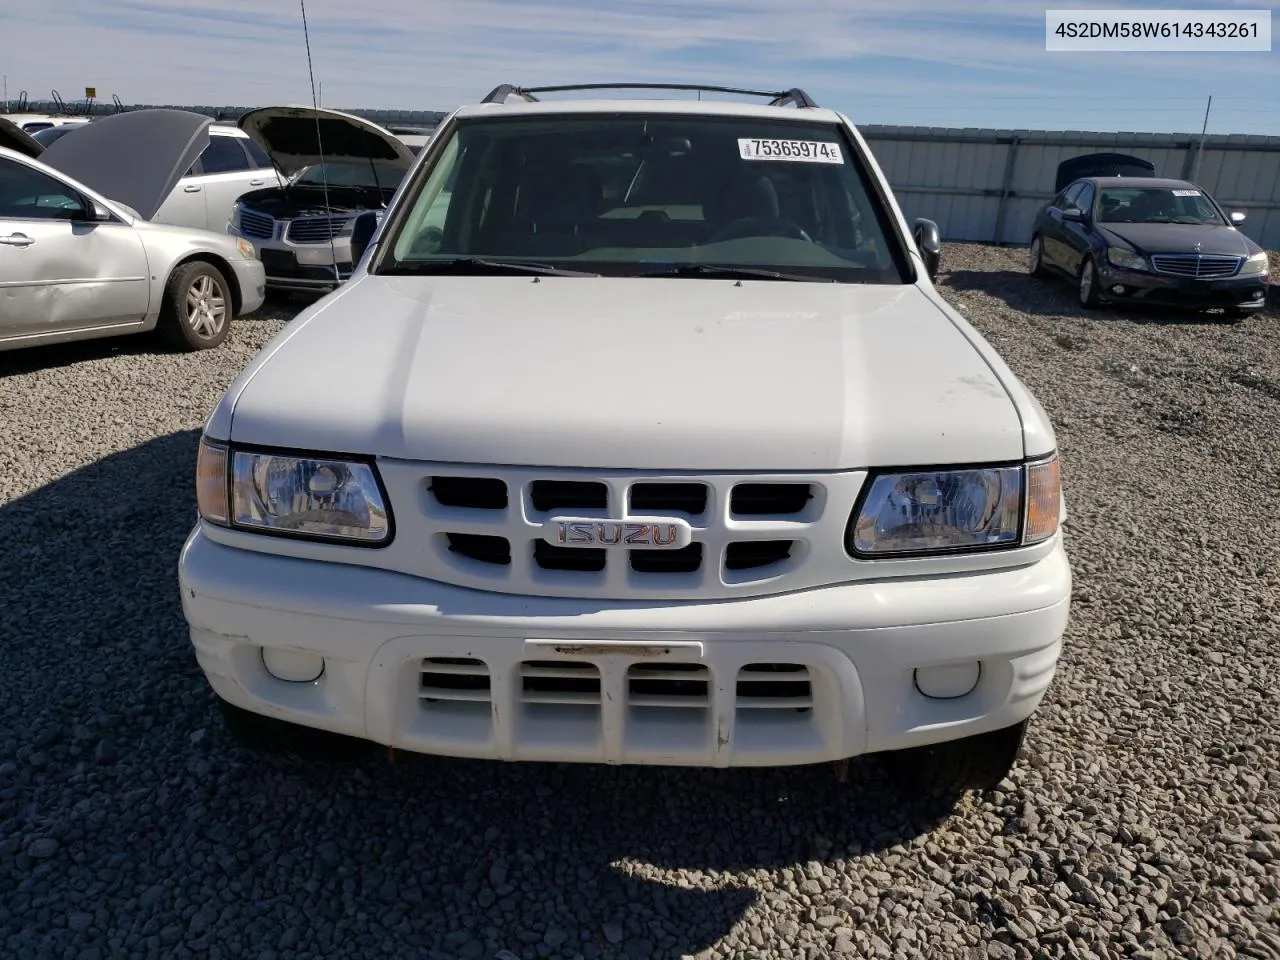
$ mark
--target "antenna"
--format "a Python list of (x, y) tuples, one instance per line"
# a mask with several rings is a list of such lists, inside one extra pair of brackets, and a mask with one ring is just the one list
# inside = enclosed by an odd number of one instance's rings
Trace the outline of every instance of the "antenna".
[(337, 260), (332, 220), (332, 211), (329, 200), (327, 174), (319, 112), (319, 102), (314, 74), (309, 37), (309, 32), (305, 4), (305, 0), (300, 0), (309, 76), (311, 89), (316, 130), (318, 155), (320, 160), (322, 189), (328, 224), (329, 243), (336, 281), (340, 282), (340, 273)]

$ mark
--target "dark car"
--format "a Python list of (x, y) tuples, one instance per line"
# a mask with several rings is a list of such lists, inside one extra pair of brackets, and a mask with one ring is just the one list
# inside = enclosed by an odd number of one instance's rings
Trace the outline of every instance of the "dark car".
[(1241, 316), (1264, 309), (1268, 279), (1267, 253), (1235, 227), (1245, 219), (1242, 213), (1227, 214), (1204, 189), (1182, 180), (1141, 177), (1094, 177), (1076, 179), (1040, 210), (1034, 222), (1029, 267), (1035, 277), (1058, 271), (1077, 283), (1080, 304), (1090, 309), (1103, 302), (1152, 304), (1189, 309), (1223, 308), (1230, 315)]

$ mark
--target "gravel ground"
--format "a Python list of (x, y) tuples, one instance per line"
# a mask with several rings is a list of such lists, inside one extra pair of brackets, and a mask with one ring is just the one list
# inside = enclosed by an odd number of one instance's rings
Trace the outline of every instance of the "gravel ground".
[(997, 791), (942, 811), (898, 802), (874, 763), (854, 763), (850, 785), (838, 785), (830, 768), (771, 771), (700, 771), (504, 765), (379, 754), (349, 765), (267, 761), (239, 753), (228, 740), (186, 640), (175, 583), (176, 555), (193, 518), (191, 478), (198, 428), (219, 394), (288, 313), (242, 321), (227, 347), (201, 356), (168, 355), (139, 340), (0, 355), (0, 535), (7, 554), (0, 581), (0, 957), (432, 958), (903, 957), (1280, 957), (1280, 710), (1273, 688), (1279, 662), (1280, 314), (1233, 324), (1077, 310), (1068, 284), (1029, 281), (1023, 251), (950, 244), (943, 258), (942, 289), (1001, 349), (1055, 418), (1062, 446), (1077, 594), (1065, 659), (1014, 775)]

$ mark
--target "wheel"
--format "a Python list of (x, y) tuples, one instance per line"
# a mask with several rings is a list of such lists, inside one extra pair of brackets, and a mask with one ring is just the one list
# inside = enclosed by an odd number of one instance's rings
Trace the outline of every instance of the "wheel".
[(220, 345), (229, 335), (232, 307), (228, 283), (220, 271), (209, 263), (196, 261), (181, 265), (171, 275), (166, 286), (158, 330), (171, 346), (186, 351), (206, 350)]
[(1007, 777), (1018, 758), (1029, 721), (1024, 721), (1014, 726), (958, 740), (885, 753), (881, 758), (890, 774), (900, 787), (915, 794), (942, 793), (960, 793), (971, 789), (983, 791), (992, 789)]
[(1048, 272), (1043, 263), (1043, 253), (1041, 237), (1037, 235), (1033, 238), (1029, 253), (1029, 274), (1033, 277), (1042, 277), (1046, 276)]
[(368, 741), (302, 726), (252, 712), (219, 698), (218, 702), (226, 728), (239, 745), (254, 753), (277, 756), (293, 754), (308, 760), (334, 760), (343, 761), (355, 759), (371, 749), (372, 744)]
[(1097, 273), (1091, 258), (1087, 258), (1082, 265), (1079, 276), (1079, 300), (1082, 307), (1089, 309), (1096, 308), (1099, 304)]

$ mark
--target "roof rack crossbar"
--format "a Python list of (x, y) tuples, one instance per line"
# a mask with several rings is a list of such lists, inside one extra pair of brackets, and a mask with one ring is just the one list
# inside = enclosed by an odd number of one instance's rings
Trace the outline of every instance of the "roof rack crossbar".
[(769, 98), (771, 106), (782, 106), (793, 103), (797, 108), (817, 108), (817, 103), (799, 87), (780, 92), (712, 85), (657, 83), (583, 83), (522, 88), (511, 84), (503, 84), (494, 89), (482, 102), (487, 103), (501, 103), (514, 94), (532, 102), (538, 102), (535, 94), (542, 93), (597, 90), (673, 90), (724, 93)]

